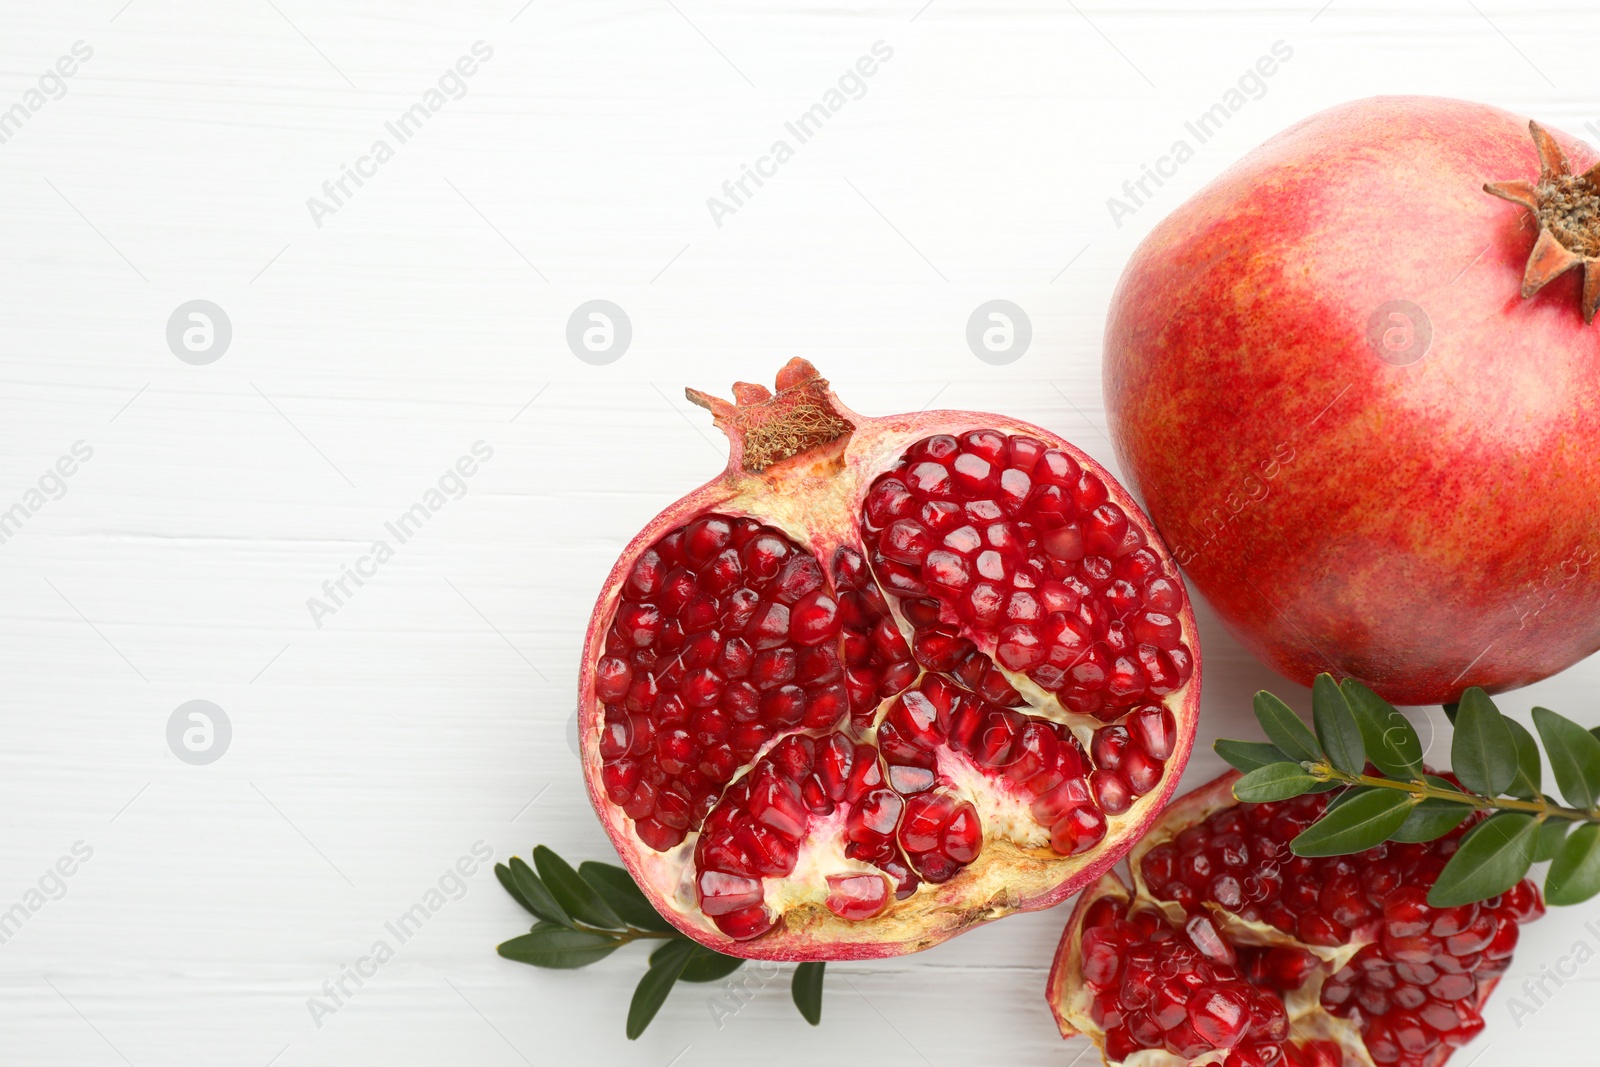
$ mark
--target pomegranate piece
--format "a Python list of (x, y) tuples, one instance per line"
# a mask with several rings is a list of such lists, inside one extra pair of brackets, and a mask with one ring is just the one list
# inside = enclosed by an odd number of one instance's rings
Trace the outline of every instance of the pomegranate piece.
[[(1130, 857), (1134, 889), (1108, 874), (1081, 896), (1057, 953), (1046, 994), (1064, 1036), (1086, 1033), (1100, 1046), (1109, 1064), (1120, 1064), (1143, 1050), (1160, 1049), (1181, 1059), (1234, 1067), (1335, 1067), (1369, 1061), (1340, 1042), (1359, 1042), (1372, 1063), (1405, 1067), (1437, 1067), (1484, 1028), (1483, 1007), (1508, 963), (1519, 923), (1543, 914), (1538, 889), (1527, 879), (1492, 901), (1439, 910), (1426, 904), (1428, 890), (1473, 820), (1428, 844), (1386, 843), (1361, 854), (1311, 859), (1291, 856), (1287, 842), (1327, 808), (1327, 793), (1267, 804), (1239, 804), (1230, 792), (1239, 775), (1231, 773), (1172, 803)], [(1215, 887), (1225, 877), (1236, 881), (1243, 903), (1223, 903)], [(1109, 731), (1090, 748), (1108, 751), (1125, 740)], [(1291, 1033), (1287, 1003), (1299, 1005)]]
[(1600, 362), (1594, 358), (1600, 290), (1596, 150), (1571, 136), (1490, 106), (1434, 97), (1388, 96), (1337, 105), (1269, 139), (1156, 225), (1126, 266), (1107, 318), (1103, 375), (1112, 439), (1168, 546), (1233, 634), (1266, 665), (1305, 685), (1322, 671), (1363, 678), (1395, 705), (1447, 704), (1474, 685), (1493, 693), (1544, 679), (1600, 648), (1600, 570), (1588, 531), (1600, 492)]
[[(807, 362), (794, 360), (779, 373), (776, 391), (737, 383), (732, 404), (690, 391), (731, 439), (728, 471), (656, 517), (618, 559), (593, 615), (580, 676), (580, 735), (590, 796), (622, 858), (653, 904), (681, 930), (714, 949), (752, 958), (843, 959), (893, 955), (929, 946), (990, 918), (1058, 903), (1124, 855), (1170, 794), (1192, 747), (1200, 684), (1194, 622), (1180, 577), (1134, 500), (1092, 459), (1047, 431), (996, 415), (948, 411), (875, 419), (846, 410)], [(1197, 1010), (1194, 1035), (1229, 1026), (1222, 1003)]]

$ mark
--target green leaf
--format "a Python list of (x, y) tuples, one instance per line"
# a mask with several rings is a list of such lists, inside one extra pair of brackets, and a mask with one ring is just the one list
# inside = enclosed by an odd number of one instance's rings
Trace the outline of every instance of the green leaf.
[(1341, 684), (1341, 688), (1360, 726), (1368, 760), (1387, 776), (1404, 781), (1420, 780), (1422, 773), (1422, 751), (1420, 739), (1412, 726), (1400, 712), (1359, 681), (1347, 677)]
[[(1467, 804), (1429, 797), (1417, 804), (1412, 810), (1405, 823), (1390, 837), (1392, 841), (1419, 843), (1435, 840), (1454, 829), (1471, 814), (1474, 808)], [(1445, 779), (1428, 774), (1424, 780), (1436, 788), (1458, 793), (1461, 789)]]
[(795, 1005), (805, 1019), (813, 1026), (819, 1025), (821, 1019), (823, 986), (825, 962), (803, 962), (797, 967), (792, 980), (792, 994)]
[(1551, 905), (1573, 905), (1588, 900), (1600, 892), (1600, 824), (1589, 823), (1579, 826), (1570, 836), (1552, 864), (1545, 881), (1545, 899)]
[(1270, 764), (1288, 761), (1288, 757), (1275, 746), (1270, 743), (1220, 739), (1214, 742), (1213, 748), (1229, 765), (1242, 772), (1246, 773)]
[(1368, 786), (1351, 786), (1344, 789), (1329, 801), (1324, 811), (1325, 814), (1338, 808), (1358, 797), (1377, 790), (1380, 787)]
[(734, 972), (746, 962), (743, 958), (729, 956), (698, 945), (697, 950), (686, 965), (680, 980), (691, 982), (709, 982), (719, 980)]
[(1515, 778), (1506, 791), (1511, 796), (1528, 800), (1538, 799), (1541, 795), (1542, 785), (1541, 759), (1538, 745), (1531, 733), (1518, 721), (1505, 716), (1504, 720), (1513, 737), (1516, 746), (1518, 766)]
[(512, 898), (531, 914), (540, 919), (544, 918), (517, 886), (509, 868), (503, 864), (496, 863), (494, 869), (497, 880)]
[(1588, 730), (1552, 711), (1541, 707), (1534, 707), (1532, 714), (1559, 789), (1569, 804), (1587, 811), (1594, 809), (1600, 796), (1600, 741)]
[(1420, 843), (1435, 840), (1455, 829), (1474, 810), (1470, 806), (1429, 798), (1413, 807), (1406, 820), (1397, 831), (1390, 835), (1390, 839), (1399, 842)]
[(514, 856), (509, 862), (509, 873), (519, 898), (529, 910), (541, 919), (569, 927), (574, 925), (568, 913), (557, 901), (544, 883), (523, 860)]
[(1544, 862), (1553, 860), (1560, 854), (1566, 842), (1566, 836), (1573, 824), (1566, 819), (1552, 818), (1547, 820), (1541, 825), (1535, 849), (1534, 862)]
[(1441, 706), (1449, 722), (1454, 726), (1457, 718), (1460, 703), (1446, 703)]
[(1313, 681), (1313, 719), (1316, 736), (1333, 767), (1348, 774), (1362, 774), (1366, 765), (1365, 747), (1358, 722), (1339, 686), (1330, 674), (1321, 673)]
[(542, 922), (535, 925), (530, 933), (511, 939), (497, 946), (497, 953), (507, 959), (548, 968), (568, 969), (586, 966), (604, 958), (619, 947), (622, 942), (606, 935), (589, 931), (576, 930), (550, 922)]
[(1234, 783), (1233, 794), (1240, 802), (1257, 803), (1288, 799), (1305, 793), (1321, 783), (1296, 763), (1282, 762), (1262, 767), (1249, 773)]
[(1427, 901), (1432, 907), (1445, 908), (1480, 901), (1507, 891), (1525, 876), (1532, 864), (1538, 831), (1536, 818), (1526, 813), (1503, 812), (1475, 826), (1462, 839), (1461, 846), (1442, 871), (1428, 895)]
[(1321, 761), (1323, 754), (1316, 738), (1294, 711), (1274, 695), (1261, 690), (1254, 696), (1254, 711), (1265, 733), (1278, 749), (1294, 762)]
[(635, 928), (658, 931), (670, 931), (674, 928), (653, 907), (628, 872), (620, 866), (594, 861), (584, 861), (578, 868), (580, 876), (587, 882), (614, 912), (629, 925)]
[(580, 921), (599, 928), (621, 930), (626, 925), (591, 885), (587, 882), (564, 860), (546, 846), (535, 846), (533, 853), (534, 864), (546, 887), (565, 912)]
[(650, 966), (636, 988), (629, 1009), (626, 1025), (626, 1035), (629, 1040), (637, 1039), (653, 1019), (683, 972), (696, 947), (695, 943), (686, 939), (673, 939), (652, 954)]
[(1471, 687), (1461, 696), (1452, 745), (1452, 769), (1467, 790), (1495, 798), (1512, 785), (1519, 768), (1516, 742), (1505, 718), (1485, 692), (1480, 687)]
[(1365, 851), (1387, 840), (1406, 820), (1415, 803), (1410, 794), (1394, 789), (1373, 788), (1327, 811), (1322, 818), (1295, 837), (1290, 846), (1295, 856), (1312, 857), (1343, 855)]
[[(705, 982), (717, 980), (738, 969), (746, 961), (741, 958), (728, 956), (692, 942), (693, 947), (679, 980), (693, 982)], [(680, 940), (674, 939), (665, 942), (651, 954), (650, 961), (652, 966), (660, 962), (670, 962), (677, 949), (668, 950)]]

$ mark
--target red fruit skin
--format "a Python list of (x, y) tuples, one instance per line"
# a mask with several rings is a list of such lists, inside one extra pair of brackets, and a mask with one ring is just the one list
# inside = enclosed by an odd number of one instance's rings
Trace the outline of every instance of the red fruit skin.
[[(753, 473), (743, 470), (741, 446), (732, 436), (727, 470), (656, 515), (625, 548), (605, 581), (586, 632), (578, 688), (578, 725), (585, 780), (590, 801), (626, 868), (661, 915), (686, 936), (716, 951), (741, 958), (786, 961), (824, 961), (886, 958), (926, 949), (980, 924), (1020, 911), (1040, 910), (1062, 903), (1115, 865), (1137, 842), (1143, 826), (1133, 824), (1106, 838), (1078, 864), (1057, 857), (1049, 866), (1063, 873), (1058, 881), (1044, 865), (1013, 857), (1010, 868), (981, 854), (968, 871), (978, 871), (984, 891), (974, 900), (972, 879), (955, 879), (929, 890), (919, 914), (888, 926), (824, 919), (807, 926), (780, 921), (773, 930), (752, 940), (736, 940), (685, 913), (697, 913), (692, 890), (677, 884), (677, 871), (666, 855), (641, 846), (623, 810), (605, 797), (599, 740), (603, 724), (603, 706), (595, 697), (595, 670), (622, 587), (638, 557), (671, 529), (706, 511), (754, 517), (785, 531), (826, 561), (840, 543), (859, 544), (856, 522), (874, 475), (891, 467), (910, 444), (929, 435), (989, 427), (1005, 434), (1027, 434), (1064, 451), (1103, 482), (1111, 500), (1131, 515), (1141, 513), (1137, 501), (1102, 465), (1054, 433), (1010, 417), (981, 412), (938, 410), (873, 418), (849, 410), (830, 392), (833, 408), (856, 428), (841, 450), (828, 445)], [(1178, 736), (1160, 786), (1136, 802), (1152, 822), (1175, 790), (1194, 743), (1200, 702), (1202, 659), (1192, 605), (1187, 598), (1178, 616), (1193, 659), (1193, 674), (1177, 695)], [(816, 506), (830, 495), (838, 495), (837, 509)], [(797, 490), (773, 495), (780, 484)]]
[[(1104, 390), (1118, 456), (1179, 563), (1242, 643), (1272, 668), (1303, 684), (1329, 668), (1360, 678), (1394, 704), (1453, 702), (1470, 685), (1497, 692), (1546, 678), (1600, 648), (1600, 542), (1592, 519), (1600, 507), (1600, 327), (1583, 324), (1577, 270), (1523, 300), (1519, 287), (1538, 229), (1529, 211), (1483, 192), (1484, 182), (1537, 177), (1540, 164), (1524, 118), (1484, 105), (1430, 97), (1383, 97), (1345, 104), (1309, 118), (1261, 145), (1159, 224), (1134, 254), (1114, 296), (1105, 341)], [(1392, 299), (1412, 301), (1432, 324), (1431, 348), (1408, 366), (1386, 361), (1369, 341), (1369, 319)], [(1551, 129), (1578, 174), (1595, 163), (1591, 148)]]

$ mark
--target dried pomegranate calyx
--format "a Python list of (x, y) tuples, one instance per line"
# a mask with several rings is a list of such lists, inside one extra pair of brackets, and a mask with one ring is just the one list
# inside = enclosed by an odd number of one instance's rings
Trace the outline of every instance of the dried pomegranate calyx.
[(1541, 172), (1537, 183), (1524, 179), (1486, 183), (1484, 191), (1528, 208), (1540, 224), (1540, 232), (1529, 258), (1521, 289), (1522, 298), (1530, 298), (1556, 278), (1581, 265), (1584, 271), (1582, 309), (1586, 323), (1592, 323), (1600, 304), (1600, 163), (1581, 175), (1573, 175), (1565, 153), (1553, 137), (1536, 122), (1530, 121), (1530, 130), (1541, 160)]
[(778, 373), (775, 394), (759, 384), (740, 382), (733, 385), (734, 403), (688, 387), (685, 396), (693, 403), (712, 412), (715, 424), (726, 432), (730, 441), (730, 468), (758, 474), (777, 463), (846, 438), (856, 427), (829, 390), (829, 385), (809, 362), (796, 356)]

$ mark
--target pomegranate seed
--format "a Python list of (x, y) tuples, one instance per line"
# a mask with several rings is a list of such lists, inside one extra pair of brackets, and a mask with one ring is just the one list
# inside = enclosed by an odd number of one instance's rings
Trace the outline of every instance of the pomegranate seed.
[(881, 789), (867, 794), (856, 803), (846, 826), (847, 837), (852, 841), (867, 843), (876, 838), (886, 838), (893, 834), (900, 818), (904, 806), (901, 797), (892, 791)]
[(1483, 957), (1492, 961), (1510, 959), (1518, 939), (1518, 926), (1516, 920), (1509, 914), (1496, 915), (1496, 931), (1490, 943), (1483, 951)]
[(1373, 1020), (1366, 1029), (1364, 1036), (1368, 1054), (1376, 1064), (1385, 1065), (1398, 1063), (1401, 1056), (1401, 1049), (1392, 1034), (1387, 1020), (1379, 1018)]
[(1428, 992), (1437, 999), (1449, 1001), (1460, 1000), (1473, 994), (1476, 990), (1476, 980), (1470, 974), (1445, 974), (1428, 986)]
[(1504, 895), (1503, 906), (1518, 923), (1530, 922), (1542, 916), (1546, 910), (1538, 890), (1531, 881), (1524, 879)]
[(602, 702), (613, 702), (621, 699), (627, 694), (633, 679), (633, 670), (626, 660), (615, 656), (608, 656), (600, 660), (596, 667), (595, 682), (595, 694)]
[(801, 800), (798, 787), (791, 781), (772, 773), (758, 778), (751, 795), (749, 810), (757, 821), (790, 840), (797, 841), (802, 837), (808, 821), (807, 812)]
[(1117, 772), (1105, 770), (1097, 770), (1090, 775), (1089, 781), (1099, 807), (1108, 814), (1119, 814), (1125, 811), (1132, 805), (1133, 793), (1127, 782)]
[(764, 908), (759, 905), (713, 918), (714, 923), (726, 934), (736, 940), (750, 940), (767, 932), (774, 924), (774, 919), (768, 916)]
[(950, 470), (941, 463), (934, 461), (915, 462), (904, 473), (904, 483), (913, 495), (924, 500), (938, 500), (949, 499), (953, 494), (953, 488), (951, 483)]
[(1128, 725), (1131, 733), (1136, 737), (1144, 754), (1154, 761), (1163, 761), (1170, 757), (1175, 747), (1177, 736), (1176, 722), (1170, 711), (1159, 705), (1149, 705), (1139, 709), (1130, 716)]
[(817, 645), (836, 635), (840, 627), (837, 604), (834, 599), (821, 590), (815, 590), (800, 599), (789, 612), (789, 627), (791, 639), (803, 646)]
[(635, 830), (641, 841), (656, 851), (667, 851), (681, 843), (687, 834), (683, 828), (665, 826), (653, 819), (646, 818), (635, 822)]
[(1217, 962), (1232, 966), (1237, 961), (1237, 955), (1230, 944), (1225, 940), (1208, 917), (1202, 916), (1192, 916), (1186, 924), (1184, 930), (1201, 954)]
[(940, 832), (956, 806), (954, 800), (942, 795), (925, 795), (911, 798), (907, 803), (900, 829), (900, 842), (907, 851), (913, 853), (930, 851), (938, 847)]
[(825, 907), (842, 918), (858, 921), (871, 918), (881, 913), (888, 903), (889, 891), (888, 880), (881, 875), (869, 874), (831, 875), (826, 878), (829, 891)]
[(1086, 805), (1066, 811), (1051, 827), (1051, 845), (1054, 850), (1064, 855), (1076, 855), (1094, 846), (1104, 837), (1106, 828), (1105, 817), (1097, 810)]
[(964, 865), (972, 862), (978, 856), (983, 840), (981, 824), (976, 809), (969, 803), (963, 802), (945, 824), (940, 844), (944, 854), (955, 863)]
[(1081, 972), (1084, 979), (1091, 987), (1104, 988), (1110, 985), (1117, 977), (1124, 945), (1122, 939), (1108, 929), (1103, 927), (1089, 929), (1083, 936), (1079, 956)]

